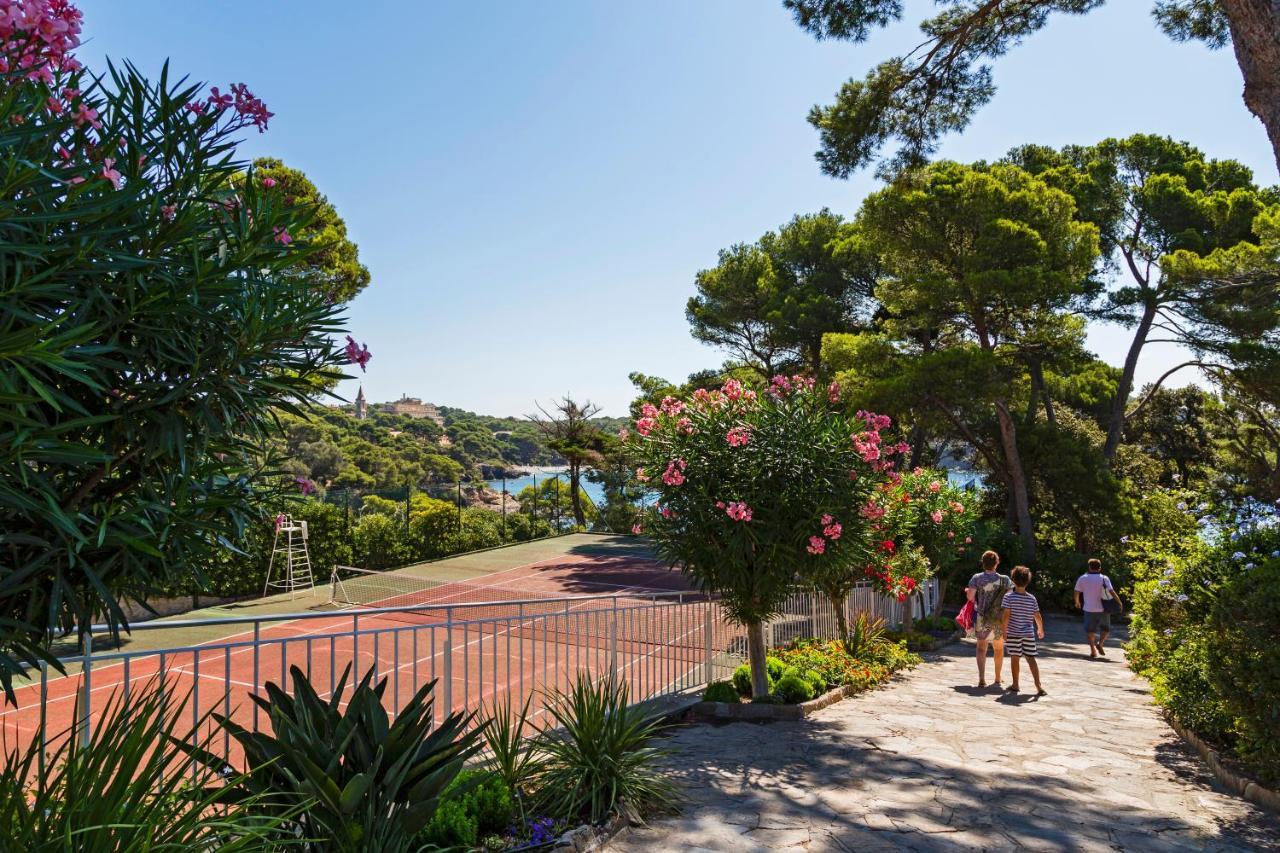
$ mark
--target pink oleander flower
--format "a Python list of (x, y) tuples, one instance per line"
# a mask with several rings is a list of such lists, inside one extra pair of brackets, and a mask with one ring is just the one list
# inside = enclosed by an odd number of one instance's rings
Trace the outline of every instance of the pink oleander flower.
[(964, 539), (964, 543), (967, 544), (971, 544), (972, 542), (972, 537), (967, 535)]
[(167, 221), (173, 221), (176, 217), (177, 209), (176, 205), (163, 205), (160, 210), (163, 218)]
[(635, 472), (636, 479), (640, 482), (648, 482), (649, 478), (643, 467), (638, 467)]
[(221, 94), (218, 87), (211, 87), (211, 96), (207, 99), (208, 106), (216, 111), (220, 111), (229, 107), (234, 103), (234, 97), (230, 94)]
[(752, 519), (752, 510), (745, 502), (737, 501), (728, 503), (725, 508), (726, 514), (733, 520), (743, 522), (750, 522)]
[(963, 513), (965, 509), (964, 505), (961, 502), (951, 501), (949, 505), (953, 513)]
[(364, 373), (367, 365), (372, 356), (366, 345), (358, 345), (354, 338), (348, 335), (345, 350), (347, 359), (349, 363), (358, 364)]
[(669, 519), (675, 516), (675, 512), (668, 505), (664, 505), (660, 507), (659, 511), (663, 518)]
[(936, 524), (941, 524), (945, 516), (941, 510), (934, 510), (930, 515), (932, 521)]
[(295, 482), (299, 487), (303, 495), (310, 495), (314, 493), (316, 489), (315, 483), (313, 481), (306, 477), (300, 475), (295, 477)]
[(673, 486), (678, 486), (683, 484), (686, 480), (683, 472), (686, 467), (685, 459), (678, 459), (669, 463), (665, 471), (662, 476), (662, 480), (666, 485)]
[(741, 382), (735, 379), (729, 379), (723, 384), (722, 391), (725, 397), (731, 401), (735, 401), (743, 396), (743, 388)]
[(827, 391), (828, 399), (830, 403), (838, 403), (841, 398), (841, 389), (839, 383), (833, 380), (829, 385)]
[(104, 158), (103, 163), (103, 169), (99, 176), (112, 184), (114, 189), (119, 190), (122, 183), (122, 177), (119, 171), (114, 168), (115, 159), (111, 158)]
[(928, 490), (932, 493), (939, 493), (942, 487), (940, 482), (936, 480), (932, 480), (928, 485)]
[(954, 531), (948, 531), (947, 534), (947, 538), (950, 539), (954, 539), (955, 535)]
[(681, 416), (678, 420), (676, 425), (678, 430), (682, 433), (688, 435), (692, 435), (695, 431), (690, 418)]
[(842, 534), (842, 525), (837, 522), (833, 522), (826, 525), (823, 530), (823, 535), (827, 538), (833, 541), (838, 540)]
[(634, 523), (630, 531), (635, 535), (641, 535), (642, 531), (642, 526), (638, 523)]
[(750, 428), (743, 426), (737, 426), (728, 430), (726, 434), (726, 440), (731, 447), (738, 447), (748, 444), (750, 440)]
[(826, 548), (826, 542), (821, 536), (810, 536), (809, 543), (806, 549), (811, 555), (819, 555), (824, 553)]
[(655, 419), (659, 416), (659, 409), (651, 403), (645, 402), (647, 403), (642, 404), (641, 411), (641, 417)]
[(205, 104), (197, 101), (192, 101), (185, 104), (185, 109), (194, 114), (199, 115), (203, 115), (205, 111)]
[(636, 432), (642, 436), (647, 437), (656, 426), (656, 420), (651, 417), (642, 417), (635, 422)]
[(710, 392), (704, 388), (698, 388), (693, 393), (693, 398), (695, 402), (702, 403), (706, 403), (711, 397)]
[(261, 182), (263, 187), (268, 188), (272, 188), (277, 185), (277, 181), (274, 179), (269, 177), (265, 177)]
[(63, 103), (57, 98), (51, 95), (47, 100), (47, 107), (50, 112), (55, 115), (58, 115), (62, 113), (64, 109)]
[(274, 241), (282, 245), (288, 245), (293, 242), (293, 239), (286, 228), (282, 226), (276, 226), (274, 229)]
[(884, 517), (888, 509), (879, 505), (873, 501), (869, 501), (859, 510), (862, 517), (868, 520), (874, 521)]
[(684, 402), (669, 395), (663, 398), (660, 405), (661, 411), (669, 415), (675, 416), (681, 413), (685, 408)]
[(714, 505), (719, 509), (725, 509), (726, 505), (725, 502), (718, 500)]
[(755, 401), (757, 398), (757, 392), (751, 389), (747, 389), (742, 392), (742, 399), (746, 401)]
[(908, 453), (911, 449), (909, 444), (905, 442), (900, 442), (895, 445), (896, 449), (899, 454), (904, 454)]
[(834, 522), (834, 517), (829, 514), (824, 514), (821, 518), (820, 524), (824, 525), (829, 525)]
[(268, 111), (263, 101), (252, 94), (244, 83), (230, 85), (231, 92), (234, 97), (234, 108), (240, 117), (246, 120), (248, 124), (255, 126), (261, 134), (267, 129), (269, 120), (274, 114)]
[(81, 102), (73, 117), (77, 126), (88, 124), (96, 129), (102, 129), (102, 124), (98, 117), (99, 115), (97, 110), (90, 107)]

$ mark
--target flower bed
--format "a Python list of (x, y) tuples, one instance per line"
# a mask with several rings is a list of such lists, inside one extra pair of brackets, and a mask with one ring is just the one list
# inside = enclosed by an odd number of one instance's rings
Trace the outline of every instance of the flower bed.
[(868, 641), (856, 654), (847, 653), (840, 641), (801, 638), (780, 649), (775, 649), (767, 659), (770, 687), (769, 695), (744, 702), (751, 688), (750, 673), (745, 665), (736, 671), (732, 680), (716, 682), (708, 686), (703, 701), (693, 707), (698, 715), (737, 719), (798, 719), (848, 696), (873, 688), (889, 680), (894, 673), (914, 666), (922, 660), (902, 643), (878, 639)]

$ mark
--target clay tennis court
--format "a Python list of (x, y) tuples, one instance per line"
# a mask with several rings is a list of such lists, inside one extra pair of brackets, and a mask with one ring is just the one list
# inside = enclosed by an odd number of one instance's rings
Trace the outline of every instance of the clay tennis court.
[[(156, 686), (186, 700), (185, 714), (196, 724), (209, 710), (227, 715), (249, 728), (265, 726), (265, 715), (247, 698), (270, 681), (287, 684), (289, 667), (300, 667), (323, 697), (330, 695), (346, 666), (361, 674), (371, 668), (389, 680), (384, 702), (393, 713), (427, 682), (436, 680), (436, 720), (448, 711), (488, 711), (496, 701), (533, 699), (534, 713), (541, 713), (547, 691), (566, 688), (580, 671), (598, 677), (613, 672), (629, 684), (633, 699), (651, 698), (695, 687), (705, 681), (711, 653), (720, 653), (732, 639), (716, 604), (689, 590), (683, 577), (660, 563), (634, 539), (581, 534), (533, 542), (372, 575), (354, 573), (336, 587), (318, 582), (315, 590), (139, 624), (118, 650), (95, 647), (88, 672), (89, 718), (96, 720), (111, 695)], [(72, 725), (85, 692), (86, 673), (73, 663), (66, 677), (51, 671), (18, 690), (18, 705), (0, 711), (0, 734), (8, 745), (31, 742), (43, 721), (48, 738)], [(223, 732), (211, 746), (235, 762), (236, 747)]]

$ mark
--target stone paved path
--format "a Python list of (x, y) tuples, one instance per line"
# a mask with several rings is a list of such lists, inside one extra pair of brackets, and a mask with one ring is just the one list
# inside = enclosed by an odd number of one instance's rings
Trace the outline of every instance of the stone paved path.
[(888, 687), (837, 703), (805, 721), (686, 726), (672, 737), (672, 769), (689, 798), (680, 816), (629, 830), (607, 848), (614, 851), (947, 851), (973, 850), (1124, 851), (1280, 850), (1280, 820), (1214, 787), (1212, 776), (1157, 715), (1145, 683), (1130, 673), (1114, 643), (1107, 661), (1090, 661), (1076, 622), (1050, 620), (1041, 659), (1047, 697), (1012, 696), (977, 690), (972, 641), (952, 645)]

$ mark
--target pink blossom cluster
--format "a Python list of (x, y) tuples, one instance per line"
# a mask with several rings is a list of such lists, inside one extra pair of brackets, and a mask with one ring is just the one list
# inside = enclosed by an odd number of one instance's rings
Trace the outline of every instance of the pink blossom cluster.
[(638, 522), (632, 525), (631, 532), (635, 535), (642, 535), (642, 525)]
[(685, 403), (669, 395), (663, 398), (660, 405), (661, 411), (665, 414), (673, 416), (679, 415), (685, 408)]
[(727, 504), (718, 501), (716, 506), (724, 509), (729, 518), (735, 521), (746, 522), (751, 522), (753, 515), (753, 511), (745, 502), (739, 501), (734, 501)]
[(348, 335), (345, 350), (346, 356), (349, 363), (358, 364), (363, 373), (372, 355), (366, 344), (358, 344), (352, 336)]
[(824, 553), (827, 547), (827, 541), (835, 542), (840, 539), (843, 531), (842, 525), (830, 514), (825, 514), (820, 518), (820, 523), (823, 529), (821, 536), (817, 535), (810, 536), (806, 550), (812, 555), (820, 555)]
[(649, 477), (646, 471), (643, 467), (638, 467), (635, 472), (636, 479), (640, 482), (649, 482)]
[(201, 116), (209, 112), (220, 116), (229, 110), (234, 111), (235, 119), (233, 125), (237, 127), (252, 126), (257, 128), (260, 133), (265, 131), (274, 113), (270, 112), (263, 101), (252, 93), (244, 83), (231, 84), (229, 93), (221, 93), (218, 87), (211, 87), (209, 97), (203, 101), (192, 101), (186, 104), (186, 110)]
[(303, 495), (312, 495), (316, 490), (316, 485), (312, 480), (304, 476), (299, 475), (295, 477), (295, 482)]
[(726, 440), (731, 447), (738, 447), (748, 444), (750, 440), (750, 429), (745, 426), (735, 426), (726, 432)]
[(70, 54), (80, 43), (82, 13), (67, 0), (0, 0), (0, 74), (23, 70), (27, 79), (53, 85), (55, 72), (77, 70), (81, 64)]
[(797, 374), (790, 377), (779, 374), (771, 378), (767, 393), (776, 398), (780, 398), (788, 394), (798, 393), (813, 388), (815, 380)]
[(683, 473), (686, 468), (686, 462), (683, 458), (679, 458), (670, 462), (662, 476), (662, 481), (669, 486), (680, 486), (686, 482), (686, 478)]
[(884, 517), (887, 511), (887, 508), (878, 504), (874, 499), (869, 499), (860, 509), (860, 515), (864, 518), (871, 521), (876, 521)]
[(841, 398), (841, 389), (839, 383), (836, 381), (832, 381), (827, 388), (828, 401), (831, 403), (838, 403)]
[(928, 490), (932, 493), (936, 493), (940, 492), (941, 488), (941, 483), (937, 480), (933, 480), (927, 485)]
[(669, 519), (674, 517), (675, 513), (669, 505), (663, 505), (658, 509), (663, 518)]
[(856, 417), (863, 420), (867, 423), (868, 429), (877, 432), (887, 429), (891, 426), (892, 420), (887, 416), (861, 410), (856, 413)]

